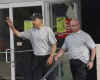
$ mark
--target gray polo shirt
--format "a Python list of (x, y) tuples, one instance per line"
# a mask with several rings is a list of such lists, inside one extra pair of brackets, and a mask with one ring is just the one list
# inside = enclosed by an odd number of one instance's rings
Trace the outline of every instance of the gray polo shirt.
[(53, 44), (55, 44), (56, 40), (55, 36), (51, 28), (46, 26), (45, 26), (40, 29), (34, 28), (26, 32), (20, 32), (20, 37), (25, 38), (30, 40), (34, 51), (35, 56), (36, 55), (40, 55), (41, 56), (50, 54), (51, 50)]
[(80, 59), (82, 62), (87, 63), (88, 63), (90, 55), (89, 50), (89, 49), (94, 48), (96, 47), (95, 43), (90, 36), (90, 35), (85, 32), (81, 30), (80, 31), (75, 33), (71, 33), (65, 40), (64, 45), (63, 43), (62, 49), (66, 50), (67, 48), (68, 52), (68, 54), (67, 52), (69, 59)]

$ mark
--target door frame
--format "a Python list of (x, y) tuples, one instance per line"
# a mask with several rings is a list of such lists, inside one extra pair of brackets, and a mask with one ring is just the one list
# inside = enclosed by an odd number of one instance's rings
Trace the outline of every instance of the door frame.
[(43, 23), (49, 26), (50, 24), (49, 19), (50, 21), (49, 10), (49, 3), (44, 1), (35, 1), (31, 2), (25, 2), (21, 3), (23, 2), (19, 3), (10, 3), (9, 5), (12, 9), (13, 12), (13, 8), (25, 7), (29, 7), (40, 6), (42, 7), (42, 13), (43, 19)]
[[(48, 4), (47, 2), (39, 1), (34, 1), (32, 2), (25, 2), (21, 3), (23, 2), (19, 3), (10, 3), (4, 4), (0, 4), (0, 9), (9, 9), (9, 16), (13, 23), (13, 8), (25, 7), (29, 7), (40, 6), (42, 7), (42, 11), (43, 21), (44, 24), (48, 24), (49, 26), (49, 21), (48, 23), (47, 19), (49, 20), (50, 19), (49, 16), (50, 18), (49, 14), (48, 10), (49, 11), (48, 7), (49, 8), (48, 6), (47, 8)], [(16, 80), (15, 73), (15, 62), (14, 64), (15, 60), (14, 55), (15, 57), (14, 52), (14, 36), (12, 31), (9, 27), (10, 31), (10, 47), (11, 61), (11, 80)], [(47, 18), (47, 17), (48, 17), (49, 18)]]
[[(14, 62), (14, 56), (13, 58), (14, 54), (13, 55), (14, 51), (13, 53), (12, 50), (11, 51), (11, 76), (10, 75), (11, 79), (11, 80), (15, 80), (15, 76), (13, 76), (12, 75), (14, 75), (15, 71)], [(15, 49), (14, 48), (14, 39), (13, 34), (11, 29), (9, 27), (10, 33), (10, 49)], [(9, 17), (12, 18), (11, 15), (12, 15), (11, 12), (12, 14), (11, 9), (9, 5), (10, 4), (0, 4), (0, 9), (9, 9)]]

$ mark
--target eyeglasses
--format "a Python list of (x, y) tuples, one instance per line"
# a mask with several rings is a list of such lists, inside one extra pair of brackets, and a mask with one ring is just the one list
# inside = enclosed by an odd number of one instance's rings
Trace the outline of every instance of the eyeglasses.
[(71, 25), (69, 26), (75, 27), (79, 25), (80, 24), (74, 24), (76, 25)]

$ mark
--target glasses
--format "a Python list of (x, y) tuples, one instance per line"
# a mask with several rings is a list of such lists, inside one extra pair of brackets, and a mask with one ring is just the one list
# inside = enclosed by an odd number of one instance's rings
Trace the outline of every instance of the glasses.
[(74, 24), (76, 25), (71, 25), (69, 26), (75, 27), (79, 25), (80, 24)]

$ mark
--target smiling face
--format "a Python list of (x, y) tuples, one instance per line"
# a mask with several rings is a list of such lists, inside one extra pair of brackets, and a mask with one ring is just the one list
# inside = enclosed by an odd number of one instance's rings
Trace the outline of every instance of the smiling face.
[(70, 27), (73, 33), (74, 32), (78, 32), (80, 29), (80, 22), (77, 20), (72, 20), (71, 23), (71, 27)]

